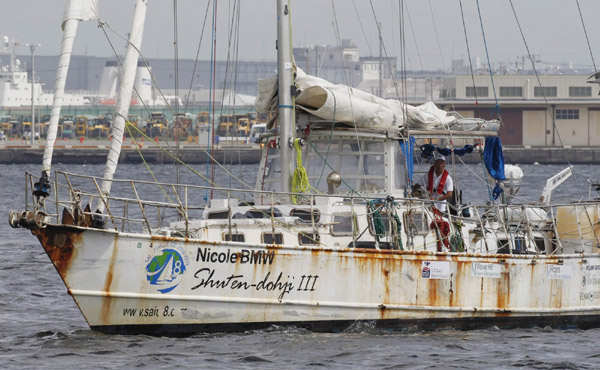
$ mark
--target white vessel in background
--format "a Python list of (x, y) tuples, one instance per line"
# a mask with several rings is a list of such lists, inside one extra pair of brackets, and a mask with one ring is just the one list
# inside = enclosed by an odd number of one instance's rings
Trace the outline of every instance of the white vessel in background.
[[(9, 55), (10, 59), (9, 65), (0, 65), (0, 108), (19, 107), (31, 107), (31, 102), (32, 94), (31, 90), (32, 86), (27, 71), (23, 69), (21, 61), (15, 57), (15, 48), (20, 44), (7, 36), (3, 36), (0, 48), (0, 54)], [(44, 93), (42, 84), (34, 81), (33, 85), (35, 105), (52, 105), (53, 97), (53, 93)], [(65, 94), (64, 97), (63, 105), (81, 106), (82, 105), (91, 104), (90, 96), (80, 94)]]
[[(15, 57), (15, 48), (20, 44), (15, 40), (3, 35), (0, 50), (0, 55), (9, 55), (10, 61), (7, 65), (0, 64), (0, 108), (31, 107), (31, 92), (32, 84), (27, 72), (23, 67), (21, 61)], [(81, 106), (94, 104), (105, 105), (116, 105), (117, 88), (119, 69), (116, 61), (107, 61), (103, 70), (99, 90), (81, 91), (74, 93), (64, 93), (62, 105), (69, 106)], [(136, 106), (141, 100), (152, 106), (165, 106), (175, 98), (172, 96), (158, 97), (154, 99), (151, 84), (151, 68), (140, 62), (138, 65), (135, 84), (136, 94), (132, 100), (131, 104)], [(42, 83), (35, 81), (33, 85), (35, 106), (52, 106), (54, 96), (53, 92), (44, 92)]]

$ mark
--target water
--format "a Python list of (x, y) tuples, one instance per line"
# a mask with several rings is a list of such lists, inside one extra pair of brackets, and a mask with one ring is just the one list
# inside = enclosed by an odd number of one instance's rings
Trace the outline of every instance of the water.
[[(506, 330), (494, 328), (464, 332), (450, 330), (427, 332), (417, 331), (391, 332), (373, 328), (369, 323), (357, 325), (341, 333), (326, 334), (314, 333), (299, 329), (275, 327), (265, 330), (233, 334), (200, 334), (182, 339), (141, 336), (108, 336), (91, 331), (36, 239), (27, 230), (10, 228), (7, 222), (8, 210), (24, 208), (24, 171), (39, 173), (39, 165), (0, 165), (0, 181), (3, 191), (0, 225), (0, 250), (3, 257), (0, 266), (0, 363), (2, 368), (131, 368), (135, 367), (170, 368), (306, 368), (338, 368), (351, 369), (374, 368), (394, 369), (399, 368), (536, 368), (541, 369), (598, 368), (600, 329), (587, 330), (538, 328)], [(587, 178), (600, 179), (600, 166), (575, 166), (576, 181), (570, 179), (553, 194), (553, 199), (588, 196)], [(522, 166), (525, 173), (521, 195), (529, 199), (538, 199), (546, 178), (562, 170), (565, 166)], [(477, 180), (465, 169), (457, 169), (456, 179), (465, 192), (465, 201), (485, 200), (487, 193)], [(121, 165), (116, 177), (148, 178), (145, 168), (139, 165)], [(102, 174), (103, 166), (71, 166), (57, 165), (55, 169), (98, 175)], [(232, 166), (235, 173), (252, 183), (257, 171), (257, 166)], [(173, 166), (154, 166), (159, 181), (174, 178)], [(183, 171), (183, 182), (201, 184), (195, 176)], [(228, 185), (228, 178), (221, 176), (216, 178), (222, 185)], [(479, 175), (482, 168), (472, 165)]]

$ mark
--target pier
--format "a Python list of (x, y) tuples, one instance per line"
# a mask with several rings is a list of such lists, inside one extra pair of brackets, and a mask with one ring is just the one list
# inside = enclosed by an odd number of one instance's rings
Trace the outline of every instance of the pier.
[[(179, 150), (179, 157), (183, 163), (198, 164), (206, 163), (209, 158), (208, 153), (220, 163), (247, 164), (259, 164), (261, 148), (258, 144), (248, 144), (244, 142), (236, 143), (224, 142), (211, 149), (197, 144), (181, 143)], [(71, 140), (69, 141), (58, 141), (54, 147), (53, 158), (53, 163), (76, 164), (105, 164), (110, 145), (110, 141), (101, 141), (91, 140), (82, 142)], [(140, 163), (145, 162), (155, 164), (173, 164), (177, 151), (175, 142), (161, 143), (160, 147), (154, 143), (142, 143), (126, 144), (124, 141), (119, 161), (121, 163)], [(0, 164), (41, 164), (44, 152), (44, 142), (32, 145), (20, 140), (6, 141), (0, 143)]]
[[(571, 147), (563, 148), (559, 147), (505, 146), (504, 151), (505, 162), (519, 164), (565, 164), (569, 162), (573, 164), (600, 164), (600, 147)], [(261, 150), (260, 145), (243, 141), (233, 143), (224, 141), (211, 150), (197, 144), (181, 143), (179, 151), (179, 157), (184, 163), (195, 164), (207, 163), (207, 150), (220, 163), (247, 164), (256, 164), (260, 162)], [(105, 140), (89, 140), (82, 142), (73, 140), (56, 142), (52, 162), (70, 164), (100, 164), (105, 163), (110, 142)], [(161, 147), (151, 142), (138, 143), (137, 149), (135, 143), (129, 144), (124, 142), (120, 159), (120, 163), (141, 163), (145, 161), (154, 164), (169, 164), (174, 162), (176, 147), (176, 142), (161, 143)], [(44, 148), (43, 141), (32, 146), (24, 140), (0, 141), (0, 164), (31, 164), (42, 163)], [(479, 163), (479, 156), (474, 153), (460, 158), (466, 163)]]

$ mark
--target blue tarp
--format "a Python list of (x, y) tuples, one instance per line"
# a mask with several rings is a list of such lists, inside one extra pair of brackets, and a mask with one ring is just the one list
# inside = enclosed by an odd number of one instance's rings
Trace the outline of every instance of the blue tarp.
[[(434, 151), (436, 151), (441, 154), (447, 157), (452, 154), (452, 150), (449, 148), (445, 148), (437, 147), (431, 144), (425, 144), (420, 146), (421, 154), (422, 157), (428, 160), (432, 159)], [(472, 153), (474, 148), (472, 145), (466, 145), (462, 148), (454, 148), (454, 154), (458, 156), (462, 156), (466, 154)]]
[[(504, 171), (504, 161), (501, 141), (499, 137), (487, 137), (485, 141), (485, 146), (483, 158), (485, 166), (491, 177), (498, 181), (502, 181), (506, 179)], [(493, 191), (494, 199), (497, 199), (503, 189), (497, 184)]]
[(412, 185), (413, 181), (413, 160), (414, 152), (415, 138), (410, 136), (409, 143), (403, 142), (405, 141), (400, 141), (400, 145), (402, 152), (404, 155), (407, 167), (408, 173), (409, 184), (406, 185)]

